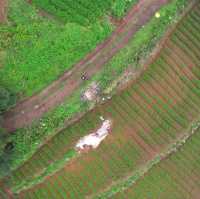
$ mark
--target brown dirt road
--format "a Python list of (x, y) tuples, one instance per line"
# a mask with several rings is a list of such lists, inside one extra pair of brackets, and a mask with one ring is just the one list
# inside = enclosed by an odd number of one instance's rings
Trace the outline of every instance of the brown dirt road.
[(15, 107), (4, 114), (4, 118), (3, 127), (11, 132), (30, 124), (33, 120), (41, 118), (43, 114), (50, 110), (64, 101), (67, 97), (71, 95), (74, 90), (78, 88), (82, 84), (81, 75), (86, 74), (89, 79), (95, 74), (100, 71), (104, 64), (110, 60), (119, 50), (125, 46), (132, 37), (142, 26), (148, 22), (155, 13), (162, 5), (167, 4), (169, 0), (141, 0), (138, 4), (132, 8), (124, 19), (123, 22), (113, 33), (106, 41), (96, 47), (93, 52), (89, 54), (72, 68), (72, 70), (68, 71), (62, 75), (59, 79), (55, 81), (42, 91), (37, 94), (18, 103)]
[(7, 0), (0, 0), (0, 23), (2, 23), (6, 22), (7, 18)]

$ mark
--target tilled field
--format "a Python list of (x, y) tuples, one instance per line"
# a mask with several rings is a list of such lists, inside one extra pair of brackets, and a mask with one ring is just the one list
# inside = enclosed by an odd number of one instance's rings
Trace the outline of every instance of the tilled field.
[(198, 2), (178, 25), (176, 29), (167, 41), (159, 55), (139, 79), (119, 94), (90, 112), (78, 122), (61, 132), (45, 145), (26, 163), (20, 168), (14, 172), (10, 179), (5, 179), (5, 183), (11, 188), (23, 180), (32, 181), (35, 177), (41, 173), (44, 168), (54, 161), (61, 159), (68, 151), (72, 150), (79, 138), (92, 132), (100, 126), (101, 120), (98, 118), (101, 116), (112, 121), (112, 130), (108, 136), (98, 148), (82, 154), (67, 163), (64, 168), (53, 175), (48, 177), (45, 181), (29, 189), (20, 192), (19, 198), (67, 198), (82, 199), (100, 193), (102, 190), (107, 189), (115, 182), (125, 178), (145, 164), (148, 160), (152, 160), (158, 154), (163, 151), (171, 144), (180, 138), (188, 129), (194, 120), (198, 119), (200, 111), (199, 107), (200, 103), (200, 56), (199, 52), (200, 48), (200, 37), (199, 33), (200, 29), (199, 25), (200, 21), (200, 5)]
[(172, 198), (180, 199), (185, 198), (198, 199), (200, 194), (200, 166), (199, 162), (200, 144), (200, 130), (198, 130), (195, 135), (192, 136), (181, 149), (167, 158), (150, 170), (148, 174), (147, 174), (135, 184), (128, 189), (113, 196), (110, 198), (123, 199), (132, 198), (136, 199), (157, 198), (167, 199)]

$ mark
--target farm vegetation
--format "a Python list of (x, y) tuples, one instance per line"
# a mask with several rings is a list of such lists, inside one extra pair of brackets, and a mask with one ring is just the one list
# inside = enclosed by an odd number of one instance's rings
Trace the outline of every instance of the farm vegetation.
[(195, 198), (195, 192), (189, 190), (199, 190), (197, 181), (199, 181), (199, 177), (198, 175), (200, 171), (199, 163), (197, 155), (199, 151), (200, 141), (200, 129), (197, 129), (195, 134), (178, 150), (173, 154), (156, 165), (155, 167), (151, 168), (147, 175), (137, 181), (137, 183), (131, 186), (123, 191), (122, 190), (111, 198), (115, 199), (128, 198), (137, 198), (144, 199), (148, 197), (157, 198), (184, 198), (186, 197), (191, 198)]
[(97, 20), (87, 26), (83, 26), (77, 23), (67, 23), (61, 24), (57, 21), (42, 17), (38, 13), (38, 11), (24, 0), (15, 0), (9, 2), (9, 19), (10, 23), (7, 25), (1, 25), (0, 28), (1, 39), (0, 37), (1, 48), (6, 55), (3, 60), (4, 64), (0, 69), (0, 84), (8, 88), (13, 92), (18, 93), (18, 99), (28, 96), (30, 96), (39, 91), (61, 75), (65, 71), (69, 69), (90, 51), (101, 41), (107, 37), (111, 32), (112, 28), (108, 21), (104, 16), (102, 20)]
[[(45, 179), (33, 188), (21, 186), (20, 197), (25, 198), (29, 195), (36, 195), (42, 197), (45, 195), (48, 197), (59, 194), (63, 196), (67, 194), (71, 198), (78, 198), (82, 199), (86, 196), (93, 196), (113, 184), (129, 177), (130, 173), (134, 173), (144, 166), (149, 161), (154, 160), (157, 155), (165, 153), (166, 149), (171, 148), (175, 151), (177, 143), (184, 138), (182, 144), (191, 136), (190, 130), (197, 120), (199, 120), (200, 88), (199, 80), (200, 72), (198, 65), (200, 58), (198, 53), (199, 43), (198, 31), (199, 29), (196, 25), (199, 20), (199, 12), (194, 8), (177, 26), (166, 42), (158, 56), (139, 79), (109, 101), (99, 106), (87, 114), (81, 119), (56, 135), (46, 144), (42, 147), (21, 167), (13, 173), (12, 180), (8, 180), (10, 186), (16, 188), (22, 181), (33, 182), (36, 177), (32, 171), (39, 176), (41, 172), (48, 164), (58, 160), (74, 147), (79, 139), (93, 130), (99, 128), (100, 118), (103, 114), (104, 119), (111, 118), (113, 123), (112, 130), (109, 136), (102, 142), (100, 147), (95, 150), (90, 150), (89, 153), (78, 156), (70, 163), (64, 164), (62, 169)], [(186, 176), (179, 174), (176, 179), (177, 185), (186, 180), (182, 181), (182, 177), (188, 180), (195, 166), (188, 161), (189, 155), (185, 155), (188, 168)], [(179, 166), (184, 169), (185, 164), (180, 163)], [(195, 155), (194, 163), (198, 160), (197, 155)], [(48, 192), (49, 189), (58, 191), (56, 192)], [(73, 187), (73, 189), (66, 189), (66, 187)], [(186, 190), (188, 193), (191, 194), (190, 190)], [(176, 170), (172, 175), (174, 178)], [(179, 161), (175, 161), (176, 166)], [(143, 194), (150, 193), (148, 191)], [(190, 25), (192, 21), (193, 26)]]
[[(78, 62), (82, 58), (93, 49), (110, 34), (113, 28), (108, 19), (107, 15), (112, 8), (113, 3), (109, 0), (99, 1), (93, 1), (89, 0), (85, 1), (67, 1), (67, 2), (55, 0), (51, 2), (47, 0), (41, 1), (34, 0), (33, 5), (29, 4), (24, 0), (9, 0), (9, 24), (0, 25), (0, 66), (3, 65), (0, 69), (0, 84), (8, 88), (13, 92), (18, 93), (18, 100), (38, 92), (48, 85), (54, 80), (58, 78), (63, 72), (72, 68), (74, 64)], [(71, 12), (68, 17), (68, 12), (64, 11), (65, 15), (61, 17), (57, 20), (50, 17), (42, 17), (38, 8), (41, 8), (48, 11), (52, 11), (56, 15), (63, 15), (62, 9), (66, 9)], [(124, 5), (129, 5), (130, 1), (128, 4), (124, 1)], [(62, 17), (67, 20), (62, 21)]]
[[(89, 79), (87, 75), (83, 75), (87, 81), (83, 81), (78, 89), (62, 103), (28, 126), (20, 129), (10, 135), (2, 128), (3, 114), (13, 106), (19, 100), (39, 92), (72, 67), (112, 33), (114, 27), (111, 23), (113, 17), (120, 22), (122, 18), (132, 5), (139, 0), (73, 0), (9, 0), (8, 22), (0, 25), (0, 178), (0, 197), (4, 198), (5, 190), (20, 199), (33, 198), (68, 198), (73, 199), (94, 198), (98, 199), (107, 198), (133, 198), (144, 199), (148, 197), (155, 198), (194, 198), (199, 195), (199, 174), (200, 112), (200, 56), (199, 52), (200, 48), (200, 3), (183, 0), (172, 0), (155, 13), (153, 8), (154, 16), (144, 25), (136, 25), (140, 27), (130, 40), (111, 57), (103, 63), (98, 60), (86, 67), (99, 66), (103, 67)], [(117, 86), (123, 75), (130, 70), (133, 74), (141, 72), (140, 77), (126, 88), (117, 93)], [(83, 99), (83, 93), (95, 84), (97, 90), (95, 98), (90, 100)], [(153, 58), (146, 69), (145, 63), (153, 49), (160, 51)], [(125, 31), (117, 39), (123, 42), (132, 27), (127, 25)], [(101, 55), (100, 60), (113, 46), (112, 42)], [(162, 38), (167, 40), (160, 46), (159, 42)], [(114, 48), (118, 49), (118, 45), (114, 42)], [(189, 4), (188, 9), (184, 8)], [(181, 14), (186, 11), (185, 15)]]
[[(135, 35), (131, 40), (126, 47), (117, 53), (105, 66), (101, 73), (95, 75), (91, 81), (98, 81), (100, 86), (102, 90), (103, 90), (111, 86), (112, 82), (130, 65), (137, 70), (139, 60), (145, 58), (161, 37), (167, 28), (173, 21), (177, 19), (177, 14), (180, 9), (181, 11), (187, 1), (181, 0), (177, 0), (164, 7), (160, 11), (161, 16), (158, 21), (158, 19), (154, 18)], [(39, 121), (35, 121), (31, 127), (29, 127), (17, 130), (15, 134), (12, 137), (12, 139), (15, 144), (15, 150), (10, 163), (12, 169), (17, 167), (23, 162), (31, 156), (38, 147), (48, 136), (56, 133), (58, 129), (63, 128), (65, 125), (66, 120), (72, 117), (79, 112), (85, 112), (92, 105), (80, 100), (80, 96), (83, 89), (87, 87), (90, 82), (87, 83), (83, 84), (81, 88), (74, 93), (74, 95), (61, 105), (56, 108), (48, 113)], [(41, 76), (42, 80), (43, 79), (45, 75)]]
[(129, 7), (138, 1), (139, 0), (94, 0), (96, 1), (90, 0), (75, 0), (77, 1), (69, 0), (68, 1), (62, 0), (42, 0), (44, 1), (36, 0), (32, 0), (33, 4), (34, 4), (39, 7), (56, 16), (60, 19), (66, 22), (73, 22), (84, 25), (92, 23), (94, 23), (98, 18), (104, 16), (106, 12), (107, 13), (117, 17), (123, 17)]

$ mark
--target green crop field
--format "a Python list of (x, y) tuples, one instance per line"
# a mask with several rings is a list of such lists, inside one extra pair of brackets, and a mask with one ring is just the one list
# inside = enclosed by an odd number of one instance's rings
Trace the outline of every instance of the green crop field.
[(112, 98), (111, 100), (99, 106), (88, 114), (75, 124), (70, 126), (65, 130), (61, 132), (40, 149), (33, 157), (12, 174), (10, 178), (5, 179), (5, 183), (14, 190), (20, 191), (26, 183), (31, 182), (41, 174), (47, 165), (56, 161), (63, 157), (67, 152), (72, 150), (76, 142), (81, 137), (89, 133), (100, 126), (100, 122), (99, 115), (112, 120), (112, 130), (109, 135), (99, 148), (77, 156), (56, 173), (49, 177), (39, 184), (29, 188), (20, 192), (20, 198), (71, 198), (80, 199), (97, 194), (115, 182), (127, 176), (138, 169), (148, 161), (152, 159), (187, 131), (193, 121), (199, 117), (200, 93), (200, 84), (199, 80), (200, 74), (200, 57), (198, 53), (200, 40), (198, 35), (199, 29), (198, 25), (200, 18), (199, 3), (181, 22), (171, 36), (160, 53), (159, 57), (154, 61), (140, 78), (128, 88)]
[(200, 193), (200, 166), (199, 162), (200, 142), (200, 130), (198, 129), (196, 133), (174, 154), (171, 155), (153, 168), (142, 178), (128, 189), (117, 194), (112, 196), (111, 198), (116, 199), (123, 199), (132, 198), (136, 199), (157, 198), (167, 199), (172, 198), (176, 199), (191, 198), (198, 198)]
[[(185, 0), (176, 0), (167, 5), (160, 9), (161, 18), (159, 20), (154, 17), (142, 28), (137, 32), (126, 46), (122, 49), (105, 65), (100, 73), (95, 75), (88, 83), (94, 81), (98, 82), (102, 90), (109, 88), (112, 84), (113, 81), (117, 78), (126, 70), (128, 66), (135, 70), (142, 68), (138, 63), (139, 60), (144, 59), (148, 56), (149, 52), (155, 47), (155, 45), (164, 34), (167, 28), (172, 24), (179, 18), (179, 14), (183, 8), (186, 2)], [(74, 116), (78, 112), (84, 111), (88, 109), (88, 105), (80, 100), (80, 96), (83, 90), (86, 89), (88, 84), (84, 84), (80, 89), (75, 92), (71, 98), (65, 100), (63, 104), (57, 107), (52, 111), (50, 111), (42, 118), (38, 121), (35, 121), (30, 127), (24, 128), (18, 130), (13, 134), (12, 139), (15, 145), (15, 151), (11, 154), (11, 158), (7, 166), (13, 170), (30, 157), (35, 151), (42, 142), (50, 135), (55, 134), (58, 128), (63, 128), (66, 118), (68, 119)], [(4, 176), (6, 174), (1, 170)], [(155, 29), (157, 30), (155, 33)]]

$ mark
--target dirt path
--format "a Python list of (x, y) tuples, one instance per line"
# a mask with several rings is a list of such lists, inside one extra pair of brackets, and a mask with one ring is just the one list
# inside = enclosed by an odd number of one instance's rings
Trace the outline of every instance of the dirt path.
[(7, 6), (7, 0), (0, 0), (0, 23), (2, 23), (6, 22), (7, 18), (7, 8), (6, 10)]
[(74, 66), (72, 70), (68, 71), (62, 75), (59, 79), (55, 81), (41, 92), (17, 104), (13, 109), (8, 112), (4, 114), (4, 120), (3, 127), (7, 129), (10, 132), (14, 131), (18, 128), (24, 127), (29, 124), (35, 119), (41, 118), (44, 113), (50, 110), (57, 105), (63, 102), (67, 97), (71, 95), (73, 91), (79, 87), (82, 83), (81, 77), (83, 73), (86, 74), (89, 79), (96, 73), (101, 70), (104, 64), (110, 60), (120, 49), (124, 47), (136, 32), (145, 24), (149, 21), (154, 14), (160, 7), (168, 2), (168, 0), (141, 0), (137, 5), (133, 7), (124, 19), (122, 24), (118, 27), (108, 39), (97, 47), (94, 51), (89, 54), (82, 60)]

